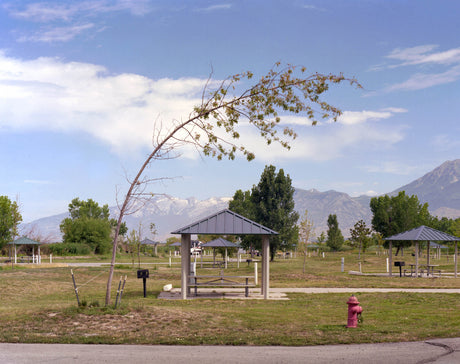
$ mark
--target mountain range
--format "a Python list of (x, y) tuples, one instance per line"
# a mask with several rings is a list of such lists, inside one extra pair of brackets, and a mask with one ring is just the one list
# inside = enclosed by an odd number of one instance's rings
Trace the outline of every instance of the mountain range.
[[(129, 229), (138, 229), (141, 223), (142, 236), (152, 239), (149, 228), (151, 222), (155, 223), (157, 231), (156, 240), (164, 240), (169, 236), (171, 231), (186, 225), (215, 212), (227, 208), (230, 197), (215, 197), (204, 200), (199, 200), (195, 198), (182, 199), (173, 197), (157, 196), (134, 214), (124, 217)], [(301, 217), (307, 209), (309, 218), (313, 221), (316, 235), (327, 231), (327, 219), (330, 214), (337, 214), (339, 226), (344, 236), (349, 236), (349, 231), (358, 220), (363, 219), (369, 226), (372, 217), (369, 205), (371, 197), (367, 196), (352, 197), (345, 193), (332, 190), (323, 192), (313, 189), (308, 190), (296, 189), (294, 195), (295, 209)], [(460, 159), (447, 161), (435, 169), (414, 181), (387, 194), (395, 195), (400, 191), (405, 191), (407, 195), (417, 195), (422, 203), (428, 202), (431, 213), (436, 216), (454, 218), (460, 217)], [(61, 235), (59, 229), (59, 223), (69, 214), (63, 213), (58, 215), (42, 218), (21, 226), (23, 232), (32, 231), (49, 241), (61, 241)], [(117, 207), (110, 207), (111, 216), (117, 216)]]

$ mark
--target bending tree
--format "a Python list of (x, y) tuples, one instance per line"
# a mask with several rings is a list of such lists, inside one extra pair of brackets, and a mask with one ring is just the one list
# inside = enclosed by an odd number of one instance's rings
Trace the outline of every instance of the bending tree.
[[(138, 172), (132, 180), (120, 208), (118, 227), (121, 226), (124, 215), (130, 211), (136, 198), (146, 195), (146, 185), (158, 179), (151, 179), (143, 175), (145, 170), (153, 161), (175, 157), (174, 152), (183, 145), (191, 145), (206, 156), (215, 157), (219, 160), (225, 157), (233, 160), (238, 152), (242, 154), (250, 161), (255, 157), (254, 153), (238, 141), (240, 135), (239, 122), (244, 120), (244, 125), (255, 127), (268, 145), (275, 142), (288, 149), (290, 148), (289, 141), (295, 138), (296, 134), (293, 128), (281, 122), (281, 114), (292, 113), (302, 115), (315, 126), (318, 118), (330, 118), (335, 121), (341, 113), (339, 109), (322, 100), (320, 96), (328, 90), (330, 84), (338, 84), (346, 80), (353, 85), (360, 86), (355, 79), (347, 79), (342, 75), (306, 74), (306, 68), (289, 65), (285, 67), (278, 64), (250, 88), (241, 87), (240, 84), (253, 78), (253, 72), (246, 72), (229, 77), (217, 84), (209, 80), (203, 91), (201, 104), (195, 107), (186, 120), (175, 120), (170, 128), (164, 129), (162, 124), (158, 123), (154, 126), (153, 141), (153, 150), (140, 167)], [(106, 305), (110, 304), (110, 295), (115, 263), (118, 232), (117, 227), (113, 241), (112, 258), (106, 292)]]

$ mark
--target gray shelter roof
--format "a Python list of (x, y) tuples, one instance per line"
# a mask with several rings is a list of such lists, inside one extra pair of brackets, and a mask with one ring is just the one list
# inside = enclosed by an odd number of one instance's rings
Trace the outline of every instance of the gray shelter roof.
[(447, 246), (432, 242), (430, 242), (430, 247), (433, 248), (447, 249), (448, 248)]
[(451, 235), (437, 230), (429, 227), (422, 226), (385, 238), (385, 240), (400, 241), (460, 241), (460, 238)]
[(35, 241), (26, 237), (22, 237), (20, 238), (19, 238), (14, 241), (8, 243), (8, 245), (41, 245), (42, 243)]
[(216, 239), (206, 243), (202, 244), (201, 247), (215, 247), (234, 248), (239, 248), (239, 245), (229, 241), (222, 238), (218, 238)]
[(147, 238), (145, 239), (143, 239), (140, 243), (140, 244), (145, 245), (156, 245), (160, 243), (158, 242), (156, 242), (151, 240)]
[(246, 234), (259, 235), (277, 235), (278, 233), (266, 227), (227, 209), (225, 209), (196, 222), (172, 232), (172, 234), (199, 234), (208, 235), (212, 234), (229, 235), (242, 235)]

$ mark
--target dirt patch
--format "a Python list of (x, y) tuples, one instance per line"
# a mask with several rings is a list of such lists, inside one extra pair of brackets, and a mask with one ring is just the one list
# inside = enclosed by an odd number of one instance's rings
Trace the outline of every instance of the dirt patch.
[(52, 342), (54, 338), (68, 337), (67, 342), (79, 341), (83, 336), (89, 343), (93, 337), (94, 342), (104, 342), (108, 341), (116, 343), (131, 342), (146, 343), (157, 342), (158, 338), (164, 337), (165, 341), (191, 335), (198, 330), (202, 330), (211, 323), (219, 324), (220, 318), (215, 316), (203, 315), (197, 312), (180, 309), (157, 307), (153, 310), (131, 310), (124, 314), (111, 313), (107, 314), (101, 313), (96, 310), (87, 313), (83, 312), (70, 315), (58, 312), (50, 312), (41, 314), (32, 319), (4, 329), (9, 331), (8, 337), (22, 337), (26, 331), (33, 342), (33, 337), (44, 339)]

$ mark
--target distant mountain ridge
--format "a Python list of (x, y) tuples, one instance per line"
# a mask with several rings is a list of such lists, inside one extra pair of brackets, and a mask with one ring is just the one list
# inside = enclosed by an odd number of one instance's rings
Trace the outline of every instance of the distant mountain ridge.
[(427, 202), (432, 213), (439, 210), (446, 209), (460, 210), (460, 159), (452, 161), (448, 161), (416, 180), (394, 191), (394, 193), (405, 190), (406, 194), (417, 195), (420, 201)]
[[(151, 202), (133, 214), (125, 216), (125, 221), (130, 229), (137, 229), (142, 222), (142, 236), (150, 238), (149, 226), (151, 222), (155, 223), (158, 233), (155, 240), (165, 240), (173, 230), (177, 229), (208, 215), (228, 207), (229, 197), (211, 198), (204, 200), (199, 200), (195, 198), (182, 199), (173, 197), (155, 196)], [(348, 194), (332, 190), (323, 192), (313, 189), (308, 190), (296, 189), (294, 196), (296, 210), (301, 217), (307, 209), (310, 218), (314, 223), (315, 232), (318, 236), (322, 231), (327, 232), (327, 219), (329, 214), (337, 214), (340, 229), (345, 236), (349, 236), (349, 230), (358, 220), (363, 219), (370, 226), (371, 216), (369, 205), (371, 197), (367, 196), (351, 197)], [(422, 203), (428, 202), (431, 213), (438, 216), (445, 216), (451, 218), (460, 217), (460, 159), (448, 161), (416, 180), (388, 194), (395, 195), (400, 191), (404, 190), (407, 195), (417, 195)], [(28, 224), (23, 224), (22, 231), (28, 231), (33, 227), (45, 237), (51, 237), (55, 241), (60, 241), (61, 237), (58, 224), (69, 214), (63, 213), (34, 221)], [(118, 211), (116, 207), (110, 207), (111, 216), (116, 216)]]

